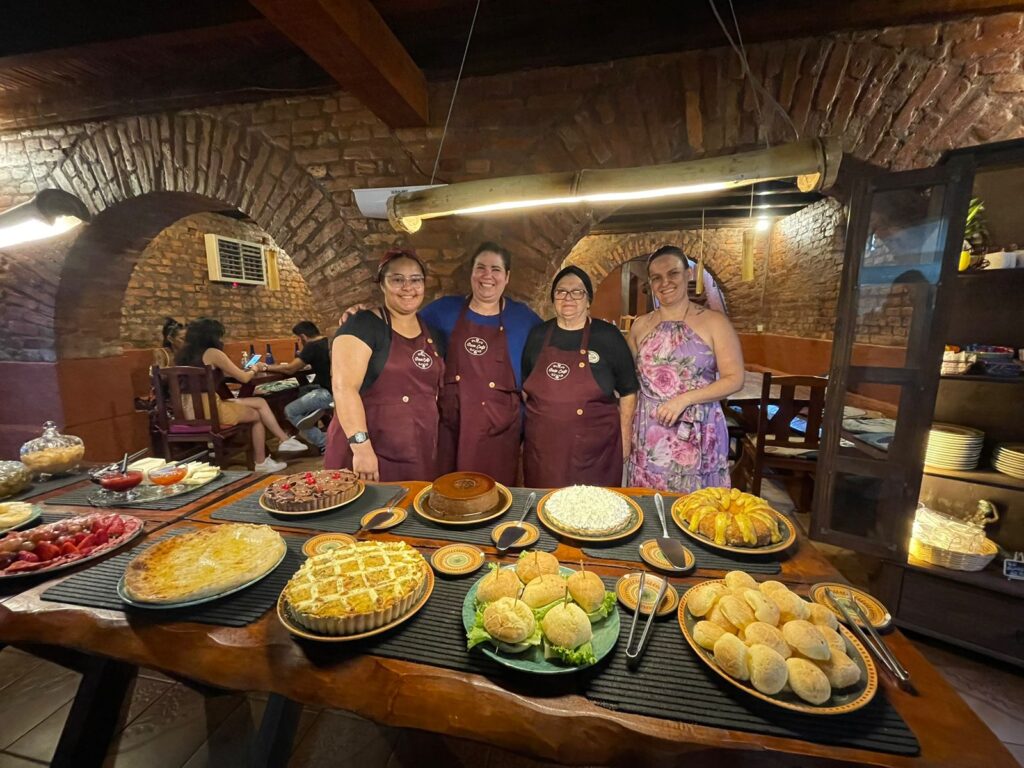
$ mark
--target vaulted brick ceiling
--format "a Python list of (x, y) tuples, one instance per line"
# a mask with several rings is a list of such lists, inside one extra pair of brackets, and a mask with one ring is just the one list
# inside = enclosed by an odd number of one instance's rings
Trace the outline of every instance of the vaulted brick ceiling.
[[(94, 0), (85, 14), (78, 0), (37, 0), (6, 5), (0, 32), (0, 129), (42, 125), (190, 106), (261, 99), (271, 95), (335, 89), (339, 85), (305, 53), (306, 47), (287, 37), (246, 0), (184, 0), (129, 4), (121, 0)], [(598, 62), (648, 54), (722, 46), (726, 41), (704, 0), (636, 0), (628, 5), (616, 0), (483, 0), (466, 66), (469, 76), (552, 66)], [(813, 36), (840, 29), (874, 27), (1024, 8), (1023, 0), (848, 0), (830, 4), (825, 14), (819, 0), (733, 0), (746, 42)], [(476, 0), (374, 0), (372, 4), (428, 81), (450, 79), (457, 70)], [(327, 9), (355, 0), (316, 0)], [(720, 11), (729, 19), (728, 0), (717, 0)]]

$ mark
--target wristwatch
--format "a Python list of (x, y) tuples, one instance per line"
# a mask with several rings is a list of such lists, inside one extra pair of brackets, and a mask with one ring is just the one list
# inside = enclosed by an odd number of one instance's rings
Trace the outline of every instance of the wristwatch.
[(366, 442), (370, 439), (369, 434), (365, 431), (359, 431), (348, 437), (348, 443), (353, 444), (360, 444)]

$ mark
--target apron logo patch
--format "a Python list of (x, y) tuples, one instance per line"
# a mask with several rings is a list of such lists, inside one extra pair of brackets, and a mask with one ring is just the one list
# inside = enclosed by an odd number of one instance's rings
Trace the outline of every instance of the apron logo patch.
[(488, 350), (488, 344), (483, 338), (473, 336), (466, 339), (464, 346), (467, 352), (475, 356), (483, 356)]
[(593, 350), (588, 350), (588, 359), (590, 364), (596, 364), (601, 360), (600, 356), (597, 352)]
[(569, 366), (563, 363), (557, 362), (555, 363), (551, 363), (546, 369), (546, 373), (548, 377), (555, 381), (560, 381), (566, 378), (570, 372)]
[(412, 356), (413, 363), (419, 368), (423, 370), (429, 369), (433, 364), (433, 358), (427, 353), (421, 349), (415, 351)]

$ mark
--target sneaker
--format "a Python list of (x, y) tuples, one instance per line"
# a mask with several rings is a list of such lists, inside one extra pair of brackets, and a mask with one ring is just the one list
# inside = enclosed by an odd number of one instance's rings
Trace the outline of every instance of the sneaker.
[(321, 408), (314, 411), (295, 423), (296, 428), (301, 431), (315, 426), (326, 413), (326, 409)]
[(294, 437), (291, 437), (278, 445), (278, 452), (304, 452), (309, 448), (306, 444)]
[(262, 462), (255, 464), (255, 471), (258, 473), (274, 473), (281, 472), (287, 468), (287, 463), (285, 462), (278, 461), (269, 456)]

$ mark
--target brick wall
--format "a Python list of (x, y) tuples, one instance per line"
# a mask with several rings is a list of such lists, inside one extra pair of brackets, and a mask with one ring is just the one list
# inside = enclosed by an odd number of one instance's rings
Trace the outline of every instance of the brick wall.
[[(530, 215), (428, 222), (420, 233), (407, 238), (391, 232), (387, 223), (361, 219), (354, 206), (351, 187), (422, 183), (429, 177), (441, 128), (389, 130), (348, 94), (336, 93), (0, 134), (0, 206), (25, 200), (39, 187), (56, 185), (79, 194), (94, 211), (115, 211), (127, 201), (164, 193), (194, 196), (192, 213), (234, 207), (248, 214), (290, 255), (307, 282), (318, 313), (330, 316), (346, 305), (375, 295), (369, 277), (379, 251), (396, 241), (418, 247), (432, 266), (431, 292), (465, 289), (464, 254), (483, 236), (505, 241), (516, 255), (511, 294), (541, 305), (551, 276), (592, 224), (590, 211), (535, 212)], [(770, 110), (761, 122), (733, 52), (724, 48), (464, 80), (437, 175), (444, 182), (582, 168), (610, 168), (681, 160), (793, 139), (791, 128)], [(928, 166), (950, 147), (1024, 136), (1024, 78), (1021, 74), (1022, 13), (1009, 13), (980, 19), (864, 31), (748, 46), (751, 70), (788, 112), (801, 135), (835, 134), (855, 157), (895, 169)], [(118, 252), (95, 252), (47, 267), (42, 296), (51, 296), (52, 281), (73, 280), (73, 289), (58, 290), (57, 304), (33, 308), (37, 319), (0, 343), (4, 355), (19, 359), (117, 354), (119, 340), (106, 335), (130, 281), (129, 267), (96, 283)], [(771, 266), (762, 279), (770, 326), (818, 336), (834, 299), (824, 289), (838, 280), (826, 219), (823, 232), (799, 235), (793, 265), (779, 263), (787, 248), (772, 248)], [(20, 279), (29, 250), (19, 249), (4, 255), (2, 281)], [(453, 89), (451, 82), (430, 85), (431, 114), (444, 115)], [(734, 285), (723, 274), (723, 286), (743, 308), (742, 292), (758, 286)], [(803, 287), (777, 296), (780, 274)], [(40, 340), (52, 339), (53, 348), (33, 348)]]
[(210, 233), (276, 247), (263, 230), (252, 223), (210, 213), (188, 216), (164, 230), (143, 251), (129, 282), (123, 304), (120, 331), (123, 348), (151, 348), (159, 344), (161, 326), (165, 315), (184, 321), (201, 316), (218, 318), (227, 327), (229, 341), (269, 337), (288, 337), (294, 323), (304, 318), (317, 321), (309, 289), (289, 256), (282, 251), (276, 251), (281, 289), (209, 281), (204, 235)]

